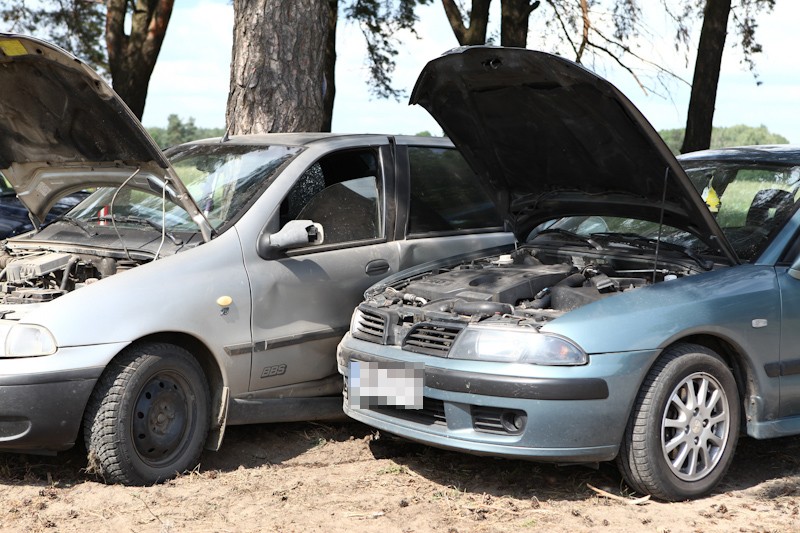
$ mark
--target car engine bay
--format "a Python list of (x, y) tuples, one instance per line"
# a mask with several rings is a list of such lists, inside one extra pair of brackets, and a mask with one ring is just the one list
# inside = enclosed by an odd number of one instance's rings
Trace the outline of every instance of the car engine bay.
[(371, 294), (362, 305), (352, 333), (358, 338), (391, 345), (404, 339), (411, 328), (423, 323), (459, 330), (469, 323), (488, 321), (492, 323), (540, 328), (544, 324), (570, 311), (607, 297), (700, 272), (692, 263), (676, 259), (660, 258), (655, 268), (653, 254), (627, 254), (618, 252), (580, 251), (526, 246), (507, 254), (461, 263), (450, 268), (427, 272), (413, 278), (400, 281)]
[(144, 262), (128, 258), (118, 259), (108, 255), (91, 255), (84, 253), (73, 253), (65, 251), (31, 251), (13, 252), (3, 249), (0, 253), (0, 303), (11, 304), (39, 303), (52, 300), (71, 291), (122, 271), (127, 270)]

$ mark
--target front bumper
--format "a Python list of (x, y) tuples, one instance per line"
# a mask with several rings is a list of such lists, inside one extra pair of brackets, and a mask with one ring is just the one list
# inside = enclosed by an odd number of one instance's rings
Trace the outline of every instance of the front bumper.
[[(455, 360), (402, 351), (399, 347), (376, 344), (356, 339), (348, 333), (339, 345), (337, 359), (339, 371), (345, 378), (344, 412), (353, 418), (377, 428), (412, 440), (443, 448), (483, 455), (493, 455), (544, 461), (584, 463), (611, 460), (616, 456), (633, 403), (643, 378), (658, 354), (657, 350), (592, 355), (587, 366), (565, 367)], [(418, 410), (382, 405), (352, 405), (347, 388), (351, 361), (424, 365), (423, 409)]]
[(77, 347), (61, 348), (53, 355), (36, 357), (5, 359), (0, 358), (0, 451), (39, 453), (52, 453), (70, 448), (76, 441), (86, 405), (96, 382), (110, 359), (124, 347), (126, 343)]

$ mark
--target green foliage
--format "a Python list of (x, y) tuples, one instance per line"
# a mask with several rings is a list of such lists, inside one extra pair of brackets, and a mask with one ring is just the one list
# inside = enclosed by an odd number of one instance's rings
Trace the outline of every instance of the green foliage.
[(4, 30), (33, 35), (56, 44), (85, 61), (103, 75), (107, 74), (108, 67), (104, 36), (106, 13), (105, 2), (100, 2), (81, 0), (5, 0), (0, 3), (0, 25)]
[(195, 120), (192, 116), (184, 122), (179, 116), (175, 114), (168, 115), (168, 123), (166, 128), (157, 127), (147, 128), (148, 132), (162, 149), (182, 143), (200, 139), (216, 137), (221, 137), (225, 132), (224, 128), (200, 128), (195, 125)]
[[(739, 39), (737, 45), (740, 49), (742, 54), (742, 60), (756, 76), (754, 55), (763, 52), (762, 46), (756, 39), (756, 30), (758, 26), (756, 18), (761, 12), (771, 13), (775, 5), (775, 0), (732, 0), (730, 11), (730, 25), (733, 29), (732, 33)], [(676, 44), (687, 48), (691, 47), (691, 32), (693, 25), (702, 20), (706, 3), (705, 1), (689, 0), (683, 0), (683, 2), (671, 6), (665, 2), (664, 6), (667, 14), (675, 24), (676, 34)]]
[[(713, 128), (710, 149), (734, 146), (744, 146), (774, 144), (788, 144), (788, 139), (779, 134), (769, 132), (766, 126), (753, 127), (744, 125), (734, 125), (736, 126)], [(684, 135), (684, 128), (660, 130), (659, 134), (675, 155), (679, 154)]]

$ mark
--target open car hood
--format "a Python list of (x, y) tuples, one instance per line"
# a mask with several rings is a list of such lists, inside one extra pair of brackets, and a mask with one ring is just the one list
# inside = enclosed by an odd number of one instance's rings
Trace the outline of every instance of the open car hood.
[(663, 215), (664, 224), (691, 232), (735, 263), (736, 257), (708, 209), (668, 147), (634, 105), (613, 85), (577, 64), (556, 56), (532, 50), (478, 46), (458, 48), (428, 63), (419, 76), (409, 103), (421, 105), (436, 119), (486, 185), (494, 200), (521, 240), (540, 222), (566, 216), (599, 215), (627, 217), (659, 222)]
[(46, 214), (59, 198), (74, 191), (94, 187), (127, 185), (161, 194), (165, 182), (168, 199), (184, 208), (200, 227), (206, 241), (210, 236), (210, 227), (186, 188), (177, 176), (166, 158), (135, 116), (118, 96), (92, 69), (64, 50), (32, 37), (0, 33), (0, 163), (0, 171), (14, 188), (19, 198), (40, 225)]

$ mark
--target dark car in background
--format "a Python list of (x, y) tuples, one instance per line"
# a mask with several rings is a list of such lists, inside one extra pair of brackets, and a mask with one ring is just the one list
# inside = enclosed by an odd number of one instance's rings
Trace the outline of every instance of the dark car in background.
[[(18, 200), (16, 192), (0, 173), (0, 240), (34, 229), (33, 225), (29, 217), (29, 210)], [(45, 224), (51, 222), (71, 209), (88, 196), (88, 192), (80, 191), (59, 199), (45, 217)]]

